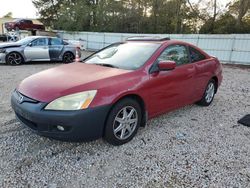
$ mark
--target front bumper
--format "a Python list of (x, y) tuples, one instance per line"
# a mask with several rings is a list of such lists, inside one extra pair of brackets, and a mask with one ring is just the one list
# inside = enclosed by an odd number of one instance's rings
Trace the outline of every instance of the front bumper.
[[(30, 128), (38, 134), (44, 136), (56, 139), (67, 141), (88, 141), (97, 139), (103, 136), (105, 121), (111, 106), (103, 106), (94, 108), (90, 108), (85, 110), (67, 111), (52, 111), (44, 110), (44, 107), (48, 104), (37, 101), (31, 99), (22, 95), (16, 91), (14, 91), (11, 98), (11, 103), (12, 107), (15, 112), (17, 119), (23, 124)], [(64, 127), (64, 131), (59, 130), (57, 127), (58, 125)], [(20, 97), (23, 97), (21, 103), (20, 101)]]
[(5, 53), (0, 53), (0, 63), (6, 63), (5, 59), (6, 55)]

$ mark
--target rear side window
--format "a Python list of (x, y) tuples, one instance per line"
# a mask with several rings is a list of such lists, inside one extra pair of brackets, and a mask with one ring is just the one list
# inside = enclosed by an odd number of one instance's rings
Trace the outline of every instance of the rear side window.
[(160, 61), (175, 61), (177, 66), (185, 64), (187, 64), (191, 61), (189, 61), (188, 51), (186, 47), (187, 46), (179, 45), (172, 45), (168, 47), (162, 52), (162, 53), (157, 60)]
[(190, 54), (191, 62), (195, 62), (200, 61), (206, 59), (206, 56), (194, 48), (193, 47), (189, 47), (190, 51)]
[(19, 20), (18, 22), (25, 24), (31, 24), (34, 23), (30, 20)]
[(32, 24), (33, 22), (30, 20), (24, 20), (24, 23), (28, 24)]
[(52, 45), (62, 45), (63, 43), (61, 39), (59, 38), (51, 38), (50, 43)]

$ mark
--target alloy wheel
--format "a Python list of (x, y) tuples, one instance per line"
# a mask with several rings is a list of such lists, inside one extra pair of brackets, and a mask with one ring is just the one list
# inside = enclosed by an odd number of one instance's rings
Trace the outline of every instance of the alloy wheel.
[(7, 56), (7, 63), (11, 64), (12, 65), (20, 65), (23, 61), (22, 56), (18, 53), (14, 52), (10, 54)]
[(114, 120), (113, 125), (113, 131), (116, 138), (120, 140), (125, 140), (132, 135), (136, 128), (138, 120), (138, 116), (137, 112), (135, 108), (131, 106), (126, 106), (120, 110), (117, 114)]
[(64, 63), (70, 63), (74, 61), (74, 55), (71, 53), (65, 53), (64, 57), (63, 58)]
[(215, 92), (215, 86), (213, 82), (210, 82), (206, 90), (206, 92), (205, 99), (207, 103), (210, 103), (213, 99)]

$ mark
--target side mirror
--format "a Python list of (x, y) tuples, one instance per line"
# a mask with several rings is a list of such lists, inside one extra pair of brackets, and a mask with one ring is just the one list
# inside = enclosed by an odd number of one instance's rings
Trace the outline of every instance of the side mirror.
[(29, 43), (27, 46), (31, 47), (32, 45), (32, 43)]
[(164, 71), (171, 70), (175, 69), (176, 65), (176, 62), (174, 61), (161, 61), (158, 63), (158, 67), (160, 71)]

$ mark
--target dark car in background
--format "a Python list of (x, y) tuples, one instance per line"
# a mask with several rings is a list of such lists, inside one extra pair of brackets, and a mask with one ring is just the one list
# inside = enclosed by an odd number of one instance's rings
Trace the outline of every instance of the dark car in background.
[(11, 41), (15, 41), (19, 38), (16, 36), (11, 36), (4, 34), (0, 34), (0, 41), (4, 42)]
[(6, 22), (5, 24), (5, 28), (10, 31), (11, 30), (32, 30), (30, 31), (35, 30), (45, 30), (45, 29), (44, 25), (40, 24), (34, 24), (32, 20), (24, 19), (17, 19), (11, 22)]
[(80, 57), (80, 49), (76, 45), (70, 44), (57, 37), (37, 36), (30, 36), (32, 37), (27, 37), (16, 42), (4, 43), (0, 43), (0, 63), (4, 63), (12, 65), (19, 65), (26, 62), (35, 61), (62, 61), (65, 63), (70, 63), (74, 61), (76, 56), (76, 52)]

